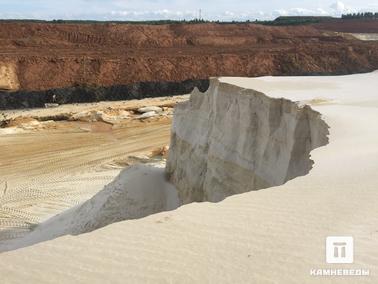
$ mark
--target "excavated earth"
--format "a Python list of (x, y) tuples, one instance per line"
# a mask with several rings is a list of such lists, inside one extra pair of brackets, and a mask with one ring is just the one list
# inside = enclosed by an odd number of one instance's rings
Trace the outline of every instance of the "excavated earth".
[[(378, 69), (378, 42), (365, 42), (344, 36), (337, 32), (375, 32), (378, 28), (378, 21), (360, 22), (353, 21), (353, 30), (350, 30), (351, 21), (341, 21), (324, 25), (275, 27), (252, 24), (196, 24), (140, 25), (104, 23), (94, 24), (62, 24), (19, 22), (0, 22), (0, 108), (40, 107), (45, 103), (62, 103), (85, 102), (103, 100), (116, 100), (188, 93), (197, 85), (203, 92), (207, 87), (207, 78), (214, 76), (308, 75), (327, 74), (342, 74), (366, 72)], [(152, 90), (158, 89), (157, 94), (152, 94)]]
[[(65, 24), (0, 22), (0, 109), (42, 107), (47, 103), (69, 104), (69, 103), (148, 98), (158, 96), (169, 96), (191, 92), (197, 86), (202, 93), (209, 88), (209, 76), (305, 75), (312, 74), (341, 74), (370, 71), (378, 68), (378, 42), (361, 41), (352, 37), (346, 37), (345, 33), (366, 33), (365, 27), (348, 31), (348, 23), (343, 31), (319, 25), (288, 27), (272, 27), (252, 24), (140, 25), (116, 24)], [(11, 111), (0, 111), (0, 133), (7, 134), (1, 137), (0, 185), (2, 209), (0, 213), (0, 227), (23, 229), (15, 235), (14, 230), (10, 231), (10, 238), (20, 236), (51, 215), (89, 198), (115, 177), (131, 155), (143, 155), (168, 144), (171, 112), (174, 105), (167, 101), (157, 102), (150, 99), (150, 103), (142, 102), (137, 106), (108, 104), (83, 106), (68, 105), (50, 109)], [(220, 178), (205, 169), (200, 185), (192, 196), (185, 191), (185, 185), (179, 183), (181, 204), (196, 201), (219, 201), (229, 195), (242, 192), (243, 184), (236, 186), (230, 184), (217, 196), (208, 191), (209, 184), (214, 184)], [(256, 165), (255, 190), (280, 184), (294, 177), (291, 172), (297, 167), (287, 160), (281, 161), (286, 167), (276, 181), (261, 173), (264, 165)], [(180, 145), (183, 152), (187, 151), (188, 134), (177, 131), (171, 142)], [(158, 106), (163, 109), (152, 118), (142, 117), (137, 108)], [(180, 168), (173, 172), (173, 165), (179, 161), (170, 159), (167, 173), (172, 181), (180, 181)], [(211, 155), (217, 148), (207, 148), (206, 142), (194, 152), (198, 155)], [(285, 102), (260, 105), (284, 113)], [(225, 159), (230, 167), (239, 159), (236, 155)], [(298, 151), (306, 158), (313, 145)], [(305, 171), (296, 175), (304, 175), (312, 165), (305, 160)], [(242, 153), (243, 147), (239, 145), (233, 152)], [(48, 190), (61, 188), (59, 195)], [(203, 132), (192, 132), (201, 137), (207, 137)], [(305, 127), (308, 111), (303, 111)], [(91, 185), (82, 187), (83, 180)], [(195, 159), (197, 155), (186, 155), (191, 159)], [(272, 127), (278, 126), (273, 119)], [(98, 178), (92, 178), (95, 171)], [(378, 23), (370, 21), (370, 26)], [(287, 149), (279, 149), (284, 154)], [(258, 158), (263, 153), (255, 153)], [(73, 181), (72, 172), (76, 175)], [(183, 117), (185, 110), (181, 109)]]
[(171, 143), (167, 165), (164, 160), (156, 164), (142, 165), (138, 164), (125, 169), (109, 184), (91, 198), (79, 205), (61, 213), (40, 224), (29, 234), (22, 238), (0, 244), (0, 252), (19, 248), (68, 234), (75, 235), (86, 233), (119, 221), (141, 218), (164, 211), (169, 211), (189, 203), (206, 201), (219, 202), (230, 196), (280, 185), (299, 176), (307, 175), (312, 168), (313, 162), (310, 158), (310, 151), (328, 144), (328, 126), (319, 113), (315, 111), (309, 106), (301, 106), (297, 103), (284, 98), (278, 99), (269, 97), (262, 93), (251, 89), (246, 89), (212, 79), (208, 91), (204, 93), (195, 90), (191, 95), (189, 100), (176, 105), (171, 135)]

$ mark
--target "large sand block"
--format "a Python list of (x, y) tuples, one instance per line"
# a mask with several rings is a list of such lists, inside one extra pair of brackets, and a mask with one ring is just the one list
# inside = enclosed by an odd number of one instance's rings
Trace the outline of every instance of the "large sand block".
[(176, 185), (182, 202), (205, 201), (218, 202), (229, 196), (259, 189), (280, 185), (298, 176), (307, 174), (311, 168), (313, 163), (310, 159), (309, 155), (312, 150), (328, 143), (328, 126), (321, 118), (319, 113), (306, 106), (301, 106), (289, 100), (272, 98), (254, 90), (242, 88), (213, 79), (210, 87), (206, 93), (194, 92), (191, 96), (189, 101), (178, 105), (175, 110), (171, 139), (171, 145), (167, 167), (167, 174), (171, 182)]

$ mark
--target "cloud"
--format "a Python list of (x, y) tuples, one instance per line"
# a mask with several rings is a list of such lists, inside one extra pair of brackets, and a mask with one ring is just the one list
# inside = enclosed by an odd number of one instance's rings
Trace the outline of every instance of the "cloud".
[(377, 11), (378, 7), (375, 0), (344, 0), (354, 6), (349, 6), (340, 1), (332, 0), (305, 1), (295, 0), (282, 1), (274, 0), (257, 1), (243, 0), (234, 1), (224, 0), (102, 0), (30, 0), (26, 1), (0, 0), (0, 18), (31, 18), (54, 19), (81, 19), (108, 20), (112, 19), (117, 20), (154, 20), (165, 19), (180, 20), (184, 19), (188, 20), (198, 17), (200, 7), (204, 19), (213, 20), (223, 20), (227, 21), (238, 20), (268, 20), (273, 19), (279, 16), (301, 16), (305, 15), (320, 16), (339, 16), (344, 13), (370, 10)]
[(336, 12), (343, 13), (345, 9), (345, 4), (342, 2), (340, 1), (338, 1), (336, 2), (331, 5), (330, 4), (330, 8), (336, 11)]
[(164, 19), (181, 20), (185, 20), (183, 19), (189, 20), (195, 18), (199, 13), (195, 11), (181, 11), (165, 9), (160, 9), (162, 10), (144, 11), (121, 10), (111, 11), (110, 13), (112, 17), (116, 19), (131, 20), (159, 20)]
[(272, 17), (287, 16), (330, 16), (331, 14), (330, 12), (325, 10), (321, 8), (311, 9), (296, 7), (298, 8), (282, 9), (276, 10), (272, 13)]
[(331, 5), (330, 6), (331, 10), (332, 10), (334, 15), (339, 16), (339, 15), (353, 12), (353, 9), (351, 7), (347, 6), (342, 2), (341, 1), (337, 1)]

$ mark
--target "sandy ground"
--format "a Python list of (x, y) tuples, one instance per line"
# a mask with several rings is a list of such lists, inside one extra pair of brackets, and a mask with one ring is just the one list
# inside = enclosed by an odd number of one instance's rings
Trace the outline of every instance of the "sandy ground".
[[(91, 197), (113, 180), (130, 161), (130, 157), (147, 155), (158, 148), (169, 145), (171, 119), (167, 117), (144, 120), (125, 120), (114, 126), (101, 122), (73, 122), (63, 121), (54, 123), (44, 129), (37, 129), (26, 131), (16, 128), (10, 128), (0, 129), (2, 131), (14, 130), (14, 134), (0, 135), (0, 241), (22, 236), (40, 222)], [(134, 109), (142, 106), (159, 105), (172, 105), (176, 100), (187, 99), (182, 97), (123, 102), (106, 102), (93, 104), (65, 105), (55, 109), (43, 109), (16, 111), (7, 111), (7, 118), (23, 117), (23, 119), (33, 117), (42, 117), (102, 109)]]
[[(218, 283), (378, 283), (378, 209), (377, 205), (378, 137), (378, 72), (369, 74), (334, 77), (307, 77), (277, 78), (267, 77), (255, 79), (241, 78), (223, 78), (228, 82), (258, 90), (274, 97), (283, 97), (309, 104), (321, 113), (330, 127), (330, 144), (312, 152), (312, 158), (315, 162), (313, 170), (306, 176), (292, 180), (285, 185), (231, 197), (218, 204), (203, 203), (184, 206), (174, 211), (153, 215), (143, 219), (116, 223), (88, 234), (73, 237), (68, 236), (0, 255), (0, 273), (4, 283)], [(355, 253), (353, 264), (327, 264), (325, 257), (325, 241), (327, 236), (354, 236)], [(370, 277), (310, 276), (311, 269), (370, 269)]]
[(172, 107), (178, 102), (184, 101), (188, 99), (189, 95), (181, 95), (179, 96), (168, 97), (152, 98), (144, 99), (140, 100), (118, 101), (112, 101), (92, 103), (70, 104), (65, 105), (61, 105), (57, 108), (44, 108), (36, 109), (14, 110), (1, 111), (1, 113), (5, 114), (8, 119), (15, 118), (22, 116), (27, 117), (42, 117), (59, 116), (66, 115), (72, 113), (88, 112), (94, 110), (98, 111), (99, 110), (105, 111), (120, 110), (130, 111), (135, 110), (142, 107), (151, 106)]
[(353, 34), (350, 34), (358, 39), (366, 41), (377, 41), (378, 39), (378, 33), (352, 33)]

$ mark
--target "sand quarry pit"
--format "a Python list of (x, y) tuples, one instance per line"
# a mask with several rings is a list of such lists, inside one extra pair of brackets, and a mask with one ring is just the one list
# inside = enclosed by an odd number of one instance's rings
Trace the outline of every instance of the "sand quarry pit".
[[(286, 99), (274, 99), (253, 90), (247, 90), (212, 78), (209, 90), (203, 94), (197, 90), (192, 93), (189, 100), (176, 106), (171, 136), (171, 145), (166, 170), (164, 160), (159, 165), (132, 166), (121, 172), (114, 181), (86, 202), (44, 222), (23, 239), (12, 242), (6, 249), (16, 248), (19, 244), (28, 245), (68, 234), (75, 235), (86, 233), (118, 221), (142, 218), (152, 214), (175, 209), (182, 205), (194, 202), (218, 202), (230, 196), (282, 184), (298, 176), (307, 174), (314, 164), (309, 155), (311, 150), (328, 144), (328, 126), (321, 118), (319, 113), (306, 106), (300, 106), (296, 103)], [(148, 113), (157, 106), (140, 108)]]
[[(7, 119), (7, 126), (0, 129), (0, 241), (23, 236), (41, 222), (90, 198), (115, 178), (124, 167), (137, 162), (149, 160), (151, 156), (159, 155), (158, 151), (169, 144), (171, 117), (172, 108), (177, 102), (187, 100), (187, 96), (153, 99), (135, 101), (70, 105), (65, 105), (55, 108), (3, 112)], [(139, 108), (161, 108), (161, 112), (149, 117), (142, 117), (144, 113), (138, 113)]]
[[(86, 281), (101, 283), (110, 279), (113, 283), (138, 282), (303, 283), (318, 283), (320, 279), (309, 274), (312, 269), (328, 267), (325, 261), (325, 237), (347, 235), (354, 237), (356, 252), (353, 265), (339, 267), (370, 270), (370, 276), (358, 277), (358, 283), (377, 283), (376, 271), (378, 262), (377, 235), (378, 208), (375, 203), (377, 199), (378, 141), (377, 130), (378, 110), (377, 86), (378, 72), (368, 74), (333, 77), (301, 77), (223, 78), (214, 81), (206, 94), (194, 92), (189, 101), (181, 104), (176, 108), (171, 134), (171, 145), (167, 164), (135, 165), (123, 171), (108, 185), (87, 201), (44, 222), (23, 238), (3, 244), (2, 250), (15, 250), (1, 254), (1, 273), (9, 281), (27, 281), (36, 283), (53, 276), (61, 282), (75, 282)], [(356, 283), (356, 278), (321, 278), (322, 283)], [(22, 275), (16, 273), (19, 265), (28, 266)], [(33, 273), (42, 266), (46, 267), (43, 274)]]

